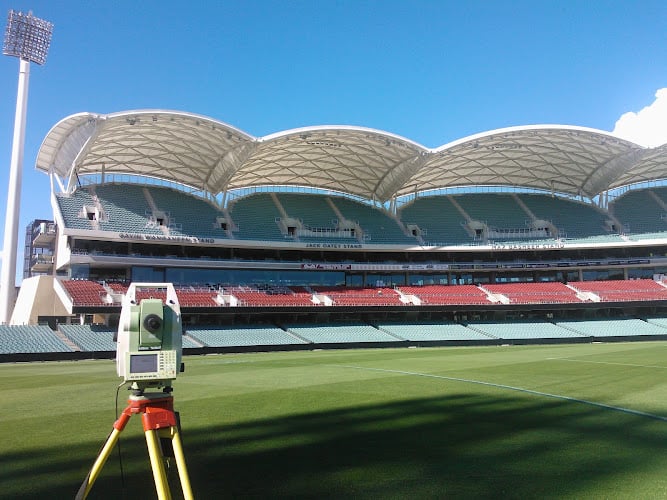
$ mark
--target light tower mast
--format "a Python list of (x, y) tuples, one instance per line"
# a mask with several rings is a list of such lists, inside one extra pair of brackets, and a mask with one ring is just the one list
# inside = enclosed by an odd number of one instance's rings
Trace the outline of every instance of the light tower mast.
[(15, 297), (15, 285), (20, 199), (24, 149), (30, 61), (43, 66), (46, 59), (52, 36), (53, 23), (34, 17), (31, 12), (25, 13), (9, 10), (2, 54), (16, 57), (20, 60), (18, 86), (7, 200), (2, 261), (2, 272), (0, 278), (0, 324), (8, 324), (11, 317), (12, 307)]

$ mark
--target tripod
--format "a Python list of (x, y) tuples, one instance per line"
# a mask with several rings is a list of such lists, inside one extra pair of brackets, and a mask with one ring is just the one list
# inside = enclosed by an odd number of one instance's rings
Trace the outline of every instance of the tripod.
[(113, 429), (109, 435), (96, 460), (81, 486), (76, 496), (77, 500), (86, 498), (124, 428), (132, 415), (142, 413), (142, 419), (155, 485), (159, 500), (168, 500), (172, 499), (165, 468), (165, 458), (163, 446), (170, 443), (176, 463), (182, 490), (185, 500), (193, 499), (178, 427), (177, 416), (173, 409), (173, 397), (169, 392), (153, 393), (145, 393), (141, 390), (134, 390), (128, 401), (128, 405), (113, 425)]

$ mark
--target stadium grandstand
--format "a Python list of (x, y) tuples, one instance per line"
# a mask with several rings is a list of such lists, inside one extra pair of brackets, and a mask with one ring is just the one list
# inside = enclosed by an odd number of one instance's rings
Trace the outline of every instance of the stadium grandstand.
[(667, 332), (667, 281), (667, 145), (649, 149), (592, 128), (550, 125), (516, 127), (481, 133), (432, 149), (388, 132), (353, 126), (316, 126), (256, 137), (222, 122), (201, 115), (163, 110), (142, 110), (107, 114), (81, 113), (64, 118), (49, 131), (38, 152), (36, 168), (51, 177), (52, 218), (35, 221), (26, 230), (24, 278), (10, 322), (22, 331), (2, 327), (0, 353), (36, 353), (34, 344), (46, 334), (43, 353), (96, 354), (114, 350), (110, 335), (116, 327), (124, 293), (131, 282), (171, 282), (176, 287), (182, 310), (186, 350), (299, 349), (338, 345), (498, 344), (546, 341), (578, 342), (604, 338), (662, 338)]

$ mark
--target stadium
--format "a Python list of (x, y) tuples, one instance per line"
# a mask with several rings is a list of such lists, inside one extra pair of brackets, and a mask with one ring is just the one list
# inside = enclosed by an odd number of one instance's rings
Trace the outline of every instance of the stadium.
[(645, 148), (598, 130), (569, 126), (540, 125), (493, 130), (430, 149), (408, 139), (380, 130), (347, 126), (314, 126), (255, 137), (218, 120), (185, 112), (142, 110), (109, 114), (79, 113), (62, 119), (45, 135), (35, 166), (50, 177), (53, 218), (36, 221), (27, 228), (24, 276), (11, 323), (2, 337), (4, 360), (113, 356), (112, 332), (116, 329), (123, 295), (130, 282), (169, 282), (176, 285), (183, 316), (185, 349), (194, 353), (368, 346), (477, 345), (665, 338), (667, 219), (667, 147)]
[[(178, 378), (176, 391), (191, 482), (198, 498), (598, 498), (659, 497), (665, 490), (663, 442), (667, 394), (662, 375), (667, 331), (666, 296), (667, 147), (645, 148), (602, 131), (570, 126), (528, 126), (489, 131), (432, 149), (387, 132), (351, 126), (314, 126), (257, 138), (218, 120), (183, 112), (148, 110), (107, 114), (80, 113), (63, 119), (48, 132), (38, 152), (36, 167), (50, 177), (52, 214), (26, 227), (24, 277), (9, 325), (0, 326), (0, 389), (8, 402), (0, 411), (5, 431), (0, 488), (12, 498), (72, 498), (112, 422), (109, 398), (119, 388), (111, 364), (124, 296), (133, 283), (173, 283), (180, 304), (186, 372)], [(142, 434), (136, 425), (124, 436), (119, 470), (109, 462), (92, 489), (93, 498), (148, 497), (155, 495)], [(165, 299), (147, 287), (137, 297)]]

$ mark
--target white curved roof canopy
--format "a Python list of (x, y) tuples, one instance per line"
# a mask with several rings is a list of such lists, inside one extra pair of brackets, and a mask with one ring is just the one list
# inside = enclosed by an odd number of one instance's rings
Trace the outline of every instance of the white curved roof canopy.
[(49, 131), (40, 148), (36, 164), (37, 169), (63, 177), (105, 173), (147, 176), (187, 185), (214, 194), (240, 188), (275, 185), (312, 187), (337, 191), (384, 202), (394, 197), (428, 190), (464, 186), (501, 185), (540, 189), (566, 194), (593, 197), (606, 190), (638, 182), (667, 178), (667, 146), (648, 149), (598, 130), (568, 126), (546, 125), (506, 128), (468, 137), (434, 149), (430, 149), (400, 136), (372, 129), (347, 126), (321, 126), (290, 130), (259, 138), (211, 118), (188, 113), (160, 110), (140, 110), (103, 115), (88, 113), (75, 114), (62, 120)]

